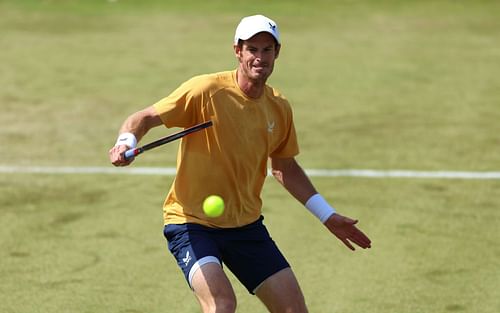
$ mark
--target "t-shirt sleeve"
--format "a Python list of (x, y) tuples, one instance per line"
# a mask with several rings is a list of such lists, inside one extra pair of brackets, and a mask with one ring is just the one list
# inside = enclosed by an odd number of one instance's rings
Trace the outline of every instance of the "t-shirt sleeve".
[(168, 96), (162, 99), (153, 105), (166, 127), (181, 127), (183, 128), (191, 126), (197, 122), (197, 117), (199, 113), (203, 99), (203, 93), (201, 88), (196, 87), (196, 79), (191, 79), (180, 86)]
[(293, 114), (289, 104), (286, 102), (284, 117), (285, 130), (283, 133), (282, 139), (280, 143), (270, 154), (271, 157), (282, 158), (294, 157), (299, 154), (299, 148), (294, 124), (293, 119)]

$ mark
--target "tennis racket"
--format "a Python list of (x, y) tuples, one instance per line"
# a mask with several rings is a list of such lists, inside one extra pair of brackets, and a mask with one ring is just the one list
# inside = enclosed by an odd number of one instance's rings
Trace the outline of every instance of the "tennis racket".
[(157, 147), (176, 140), (194, 132), (196, 132), (209, 127), (213, 125), (211, 120), (185, 129), (181, 131), (159, 139), (143, 146), (130, 149), (124, 152), (124, 159), (128, 160), (135, 157), (144, 152)]

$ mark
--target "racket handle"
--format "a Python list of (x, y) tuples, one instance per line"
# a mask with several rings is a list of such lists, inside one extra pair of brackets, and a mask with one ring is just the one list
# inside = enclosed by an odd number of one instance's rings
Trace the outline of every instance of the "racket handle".
[(140, 150), (139, 148), (133, 148), (124, 152), (124, 158), (127, 160), (129, 160), (133, 158), (142, 152)]

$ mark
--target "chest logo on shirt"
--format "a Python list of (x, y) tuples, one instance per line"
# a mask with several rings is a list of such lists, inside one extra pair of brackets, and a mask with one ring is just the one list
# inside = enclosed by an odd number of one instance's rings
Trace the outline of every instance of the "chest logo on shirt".
[(275, 122), (273, 121), (271, 122), (267, 122), (267, 130), (269, 133), (273, 133), (274, 128), (275, 126)]

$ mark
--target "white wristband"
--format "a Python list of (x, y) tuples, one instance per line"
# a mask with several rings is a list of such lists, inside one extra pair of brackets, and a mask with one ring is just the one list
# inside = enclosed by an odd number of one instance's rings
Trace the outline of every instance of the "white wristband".
[(332, 215), (336, 212), (334, 208), (330, 206), (322, 196), (318, 193), (310, 197), (308, 201), (305, 204), (306, 208), (312, 213), (323, 223)]
[(137, 140), (134, 134), (128, 132), (120, 134), (114, 146), (125, 145), (131, 148), (135, 148), (137, 144)]

